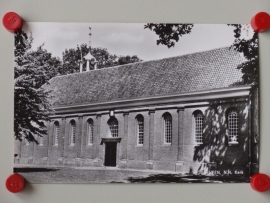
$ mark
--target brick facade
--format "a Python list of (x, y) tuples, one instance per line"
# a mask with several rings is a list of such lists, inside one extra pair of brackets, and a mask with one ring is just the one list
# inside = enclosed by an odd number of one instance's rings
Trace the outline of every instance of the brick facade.
[[(117, 144), (116, 161), (116, 167), (123, 168), (175, 171), (186, 173), (192, 172), (195, 173), (202, 172), (203, 165), (208, 163), (208, 168), (212, 164), (215, 170), (241, 170), (248, 173), (250, 150), (249, 145), (250, 141), (250, 103), (249, 96), (232, 99), (219, 100), (211, 101), (195, 103), (182, 103), (170, 105), (144, 107), (143, 109), (138, 107), (134, 108), (114, 109), (114, 116), (118, 121), (118, 136), (122, 140)], [(100, 167), (104, 166), (105, 152), (105, 147), (106, 143), (101, 144), (101, 139), (111, 137), (108, 121), (110, 119), (109, 110), (105, 111), (91, 112), (85, 112), (78, 114), (65, 114), (54, 116), (48, 124), (48, 135), (43, 138), (42, 145), (37, 145), (33, 143), (27, 144), (22, 142), (17, 149), (19, 163), (24, 164), (29, 164), (46, 165)], [(228, 135), (226, 135), (227, 123), (226, 112), (231, 108), (236, 108), (239, 113), (239, 145), (228, 145)], [(202, 112), (204, 116), (204, 121), (203, 144), (196, 144), (194, 130), (194, 117), (193, 113), (198, 110)], [(172, 118), (172, 140), (171, 144), (164, 144), (164, 124), (163, 115), (168, 112)], [(144, 134), (143, 145), (138, 145), (137, 140), (137, 125), (136, 116), (142, 115), (144, 119)], [(88, 119), (93, 119), (93, 143), (88, 146), (87, 137), (88, 130), (87, 124)], [(75, 146), (70, 145), (70, 123), (73, 119), (76, 124)], [(54, 123), (59, 121), (59, 132), (58, 145), (54, 146)]]

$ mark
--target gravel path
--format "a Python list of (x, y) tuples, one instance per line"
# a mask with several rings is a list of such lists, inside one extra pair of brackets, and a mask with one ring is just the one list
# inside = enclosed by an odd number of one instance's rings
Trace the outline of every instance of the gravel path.
[(51, 168), (32, 166), (34, 167), (15, 167), (14, 170), (15, 173), (19, 173), (25, 178), (27, 182), (32, 183), (211, 183), (220, 183), (224, 182), (229, 183), (248, 183), (250, 180), (250, 178), (245, 176), (240, 175), (232, 176), (215, 176), (193, 175), (182, 175), (178, 173), (173, 172), (159, 171), (152, 171), (144, 170), (146, 171), (127, 169), (121, 169), (113, 167), (91, 168), (86, 168), (80, 167), (76, 168), (68, 167), (49, 167)]

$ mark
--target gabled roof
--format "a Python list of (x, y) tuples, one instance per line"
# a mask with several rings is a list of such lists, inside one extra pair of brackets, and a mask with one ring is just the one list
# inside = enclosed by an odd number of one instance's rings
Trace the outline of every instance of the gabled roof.
[(241, 81), (242, 73), (236, 67), (245, 60), (238, 52), (227, 47), (218, 49), (202, 52), (157, 60), (142, 62), (95, 70), (87, 72), (73, 74), (62, 76), (58, 76), (50, 80), (50, 84), (48, 88), (52, 90), (53, 102), (53, 106), (65, 106), (98, 102), (147, 97), (161, 95), (167, 95), (180, 93), (229, 87), (233, 84)]

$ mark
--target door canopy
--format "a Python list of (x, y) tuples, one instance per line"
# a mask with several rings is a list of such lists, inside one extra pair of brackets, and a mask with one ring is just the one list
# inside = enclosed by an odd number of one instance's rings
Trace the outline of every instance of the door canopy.
[(100, 145), (103, 145), (103, 143), (112, 142), (120, 143), (122, 138), (114, 137), (110, 138), (101, 138), (101, 142)]

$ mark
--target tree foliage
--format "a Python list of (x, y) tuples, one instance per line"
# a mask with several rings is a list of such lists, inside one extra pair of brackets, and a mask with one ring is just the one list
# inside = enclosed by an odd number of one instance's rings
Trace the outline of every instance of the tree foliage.
[(57, 58), (53, 57), (42, 46), (38, 47), (37, 50), (31, 50), (31, 46), (33, 39), (21, 30), (17, 31), (15, 34), (15, 66), (14, 70), (15, 74), (14, 105), (14, 132), (15, 138), (20, 140), (25, 139), (31, 142), (33, 141), (37, 143), (37, 136), (41, 137), (46, 134), (46, 127), (44, 122), (49, 120), (49, 115), (52, 111), (48, 98), (48, 92), (41, 87), (58, 73), (58, 69), (62, 62)]
[(244, 32), (248, 29), (248, 25), (235, 24), (231, 24), (229, 25), (234, 27), (234, 34), (235, 40), (232, 46), (235, 50), (243, 54), (243, 55), (247, 61), (239, 65), (238, 68), (242, 71), (243, 75), (242, 80), (243, 84), (250, 84), (256, 87), (258, 83), (259, 71), (258, 46), (258, 33), (254, 32), (253, 33), (252, 37), (247, 39), (244, 37), (242, 37), (246, 34), (242, 32)]
[(141, 61), (136, 55), (132, 56), (126, 55), (128, 56), (120, 56), (118, 60), (118, 65), (122, 65), (126, 64), (139, 62)]
[(33, 39), (31, 35), (29, 36), (21, 30), (19, 30), (15, 33), (14, 40), (14, 54), (16, 58), (16, 63), (21, 63), (20, 59), (23, 59), (18, 57), (22, 57), (28, 50), (30, 50), (32, 45)]
[(190, 34), (192, 29), (194, 25), (192, 24), (159, 24), (149, 23), (144, 26), (145, 30), (147, 28), (156, 33), (159, 37), (159, 38), (156, 43), (157, 43), (157, 45), (161, 44), (166, 46), (169, 48), (174, 46), (176, 41), (177, 43), (179, 40), (183, 35)]
[[(62, 75), (74, 73), (79, 72), (80, 62), (82, 61), (84, 71), (86, 68), (86, 61), (83, 57), (89, 53), (89, 47), (85, 44), (81, 44), (81, 45), (74, 48), (66, 49), (62, 54), (63, 62), (63, 66), (61, 70), (58, 72)], [(136, 56), (118, 56), (114, 54), (110, 54), (106, 48), (102, 48), (98, 47), (99, 48), (91, 48), (91, 54), (96, 58), (97, 62), (97, 68), (99, 69), (109, 67), (126, 64), (128, 63), (132, 63), (142, 61)]]

